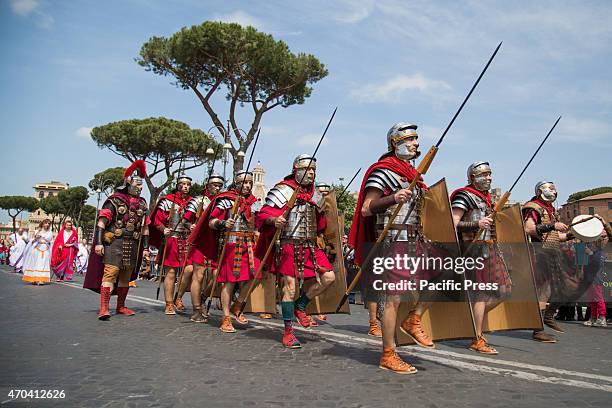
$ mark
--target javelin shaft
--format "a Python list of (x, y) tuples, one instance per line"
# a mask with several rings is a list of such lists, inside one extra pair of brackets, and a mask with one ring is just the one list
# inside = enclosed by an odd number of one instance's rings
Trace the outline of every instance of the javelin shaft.
[(449, 123), (436, 145), (436, 147), (439, 147), (447, 133), (460, 113), (472, 94), (487, 70), (500, 48), (503, 42), (500, 42), (488, 61), (486, 65), (482, 71), (474, 84), (464, 100), (455, 114)]

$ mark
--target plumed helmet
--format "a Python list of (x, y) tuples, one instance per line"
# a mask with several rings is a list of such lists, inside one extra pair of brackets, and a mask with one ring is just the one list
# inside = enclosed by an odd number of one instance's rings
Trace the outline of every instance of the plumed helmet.
[(146, 177), (146, 163), (142, 160), (135, 160), (124, 172), (124, 182), (130, 179), (142, 178)]

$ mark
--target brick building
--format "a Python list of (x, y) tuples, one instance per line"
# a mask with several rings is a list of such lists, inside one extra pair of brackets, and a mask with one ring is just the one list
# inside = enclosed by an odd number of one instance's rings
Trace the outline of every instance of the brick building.
[(585, 214), (589, 215), (598, 214), (603, 217), (612, 226), (612, 192), (586, 197), (576, 201), (565, 203), (559, 210), (560, 217), (562, 222), (569, 224), (574, 217), (581, 214)]

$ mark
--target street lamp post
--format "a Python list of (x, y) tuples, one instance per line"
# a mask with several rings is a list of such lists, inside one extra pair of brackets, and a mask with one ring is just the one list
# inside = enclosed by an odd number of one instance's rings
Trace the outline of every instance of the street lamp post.
[(107, 189), (114, 187), (114, 181), (110, 179), (96, 179), (94, 186), (97, 188), (94, 190), (97, 195), (97, 200), (96, 211), (94, 221), (94, 226), (96, 222), (97, 222), (100, 204), (101, 196), (103, 192), (108, 197)]

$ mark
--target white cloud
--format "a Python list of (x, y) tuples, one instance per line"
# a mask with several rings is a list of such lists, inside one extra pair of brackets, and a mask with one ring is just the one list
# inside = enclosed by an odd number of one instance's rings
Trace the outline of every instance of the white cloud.
[(215, 15), (212, 20), (219, 21), (229, 23), (237, 23), (243, 26), (252, 26), (260, 30), (264, 30), (265, 26), (261, 20), (254, 16), (253, 16), (242, 10), (237, 10), (229, 14), (221, 15)]
[(77, 137), (86, 139), (90, 138), (92, 129), (94, 128), (90, 127), (79, 127), (74, 133)]
[(27, 16), (39, 6), (38, 0), (10, 0), (10, 6), (14, 13), (23, 16)]
[(39, 17), (37, 23), (36, 23), (40, 28), (47, 29), (51, 28), (54, 24), (55, 23), (55, 19), (51, 16), (46, 14), (40, 13), (39, 12)]
[(597, 119), (587, 118), (579, 118), (568, 116), (562, 118), (558, 126), (557, 135), (551, 135), (551, 138), (556, 137), (558, 140), (569, 141), (579, 144), (586, 144), (597, 145), (601, 144), (612, 145), (609, 140), (612, 130), (609, 123)]
[(362, 102), (393, 102), (400, 98), (406, 91), (415, 91), (423, 93), (429, 93), (433, 91), (441, 91), (450, 90), (451, 86), (444, 81), (425, 78), (421, 73), (410, 75), (400, 74), (381, 83), (373, 83), (365, 84), (351, 91), (351, 97)]
[(375, 2), (370, 0), (366, 1), (363, 0), (358, 2), (347, 0), (338, 2), (342, 5), (342, 10), (332, 15), (334, 19), (340, 22), (351, 24), (357, 23), (368, 18), (374, 10), (375, 6)]
[(10, 5), (13, 12), (18, 15), (23, 17), (27, 17), (33, 15), (37, 26), (44, 29), (49, 29), (55, 24), (55, 19), (51, 16), (45, 13), (40, 10), (40, 4), (39, 0), (10, 0)]
[[(296, 145), (302, 147), (310, 147), (314, 148), (320, 139), (322, 134), (313, 133), (309, 133), (301, 136), (295, 139)], [(324, 140), (322, 141), (321, 145), (327, 145), (329, 142), (329, 136), (326, 136)]]

